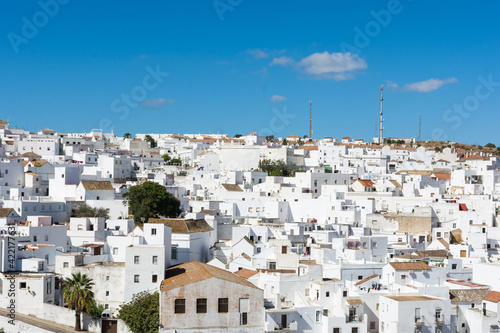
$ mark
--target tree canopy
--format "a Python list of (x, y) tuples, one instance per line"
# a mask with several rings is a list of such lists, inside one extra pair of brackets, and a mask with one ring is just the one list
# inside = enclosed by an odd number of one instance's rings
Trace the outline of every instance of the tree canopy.
[(156, 146), (156, 141), (149, 135), (145, 135), (144, 141), (149, 142), (150, 144), (150, 148), (155, 148)]
[(125, 133), (123, 137), (124, 139), (129, 138), (131, 138), (131, 134), (128, 132), (126, 133)]
[(171, 161), (171, 157), (167, 154), (166, 153), (162, 155), (162, 157), (165, 163), (167, 163), (170, 159)]
[(142, 222), (147, 222), (149, 218), (166, 217), (175, 218), (181, 213), (180, 206), (180, 201), (172, 195), (166, 191), (166, 187), (154, 182), (147, 181), (140, 185), (132, 186), (123, 196), (129, 200), (124, 202), (124, 204), (128, 204), (130, 214), (134, 215), (134, 220), (136, 224), (140, 224)]
[(95, 303), (94, 298), (94, 294), (92, 290), (94, 283), (86, 274), (73, 273), (71, 278), (69, 278), (64, 281), (63, 292), (64, 300), (70, 309), (75, 308), (75, 331), (81, 331), (81, 312), (84, 311), (88, 313), (92, 312)]
[(485, 147), (490, 148), (496, 148), (496, 145), (492, 143), (489, 143), (485, 145)]
[(157, 292), (151, 293), (147, 291), (144, 291), (134, 295), (131, 301), (120, 306), (118, 318), (124, 321), (132, 332), (136, 333), (151, 332), (158, 332), (159, 322), (159, 293)]
[(74, 211), (73, 217), (104, 217), (105, 219), (109, 219), (109, 209), (105, 208), (102, 208), (92, 207), (86, 204), (82, 204), (77, 207)]
[(293, 177), (297, 171), (303, 171), (294, 164), (287, 164), (282, 160), (276, 160), (264, 159), (259, 161), (259, 165), (258, 169), (263, 172), (267, 172), (271, 176), (278, 176)]

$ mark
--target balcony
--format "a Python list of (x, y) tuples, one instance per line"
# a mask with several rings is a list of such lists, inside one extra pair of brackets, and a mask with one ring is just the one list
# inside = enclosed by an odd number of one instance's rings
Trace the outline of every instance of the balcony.
[(361, 317), (357, 315), (350, 315), (348, 316), (347, 317), (347, 321), (348, 323), (357, 322), (362, 322), (362, 317)]
[(415, 326), (423, 326), (424, 324), (424, 316), (415, 316), (414, 319)]
[(441, 314), (435, 314), (434, 318), (435, 320), (436, 325), (443, 325), (444, 323), (444, 316)]

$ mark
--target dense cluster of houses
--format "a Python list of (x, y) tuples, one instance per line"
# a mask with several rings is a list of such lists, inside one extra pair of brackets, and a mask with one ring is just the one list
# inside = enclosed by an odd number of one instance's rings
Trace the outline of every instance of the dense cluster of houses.
[[(254, 133), (235, 138), (220, 134), (141, 134), (123, 138), (96, 129), (88, 133), (60, 133), (47, 129), (34, 133), (0, 122), (0, 307), (6, 308), (11, 301), (8, 290), (13, 282), (16, 290), (16, 311), (71, 326), (75, 319), (64, 307), (61, 282), (77, 271), (88, 275), (94, 282), (95, 300), (105, 308), (101, 325), (87, 318), (85, 328), (95, 332), (105, 328), (128, 331), (116, 318), (120, 306), (142, 290), (160, 292), (159, 332), (318, 332), (331, 333), (424, 332), (500, 332), (500, 230), (497, 219), (500, 193), (500, 159), (483, 153), (451, 148), (427, 149), (412, 142), (400, 146), (370, 144), (360, 140), (326, 138), (317, 140), (292, 136), (274, 141)], [(155, 218), (135, 226), (122, 196), (129, 188), (149, 180), (160, 184), (181, 201), (182, 214), (176, 218)], [(258, 170), (260, 160), (282, 161), (303, 169), (292, 177), (272, 176)], [(75, 208), (83, 204), (109, 210), (109, 217), (73, 217)], [(165, 153), (177, 163), (165, 163)]]

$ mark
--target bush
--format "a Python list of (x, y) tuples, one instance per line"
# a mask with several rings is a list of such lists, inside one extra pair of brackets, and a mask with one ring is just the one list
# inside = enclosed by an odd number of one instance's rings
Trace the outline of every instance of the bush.
[(73, 217), (102, 217), (106, 219), (109, 219), (109, 209), (105, 208), (102, 208), (92, 207), (86, 204), (81, 204), (83, 205), (80, 205), (74, 210)]

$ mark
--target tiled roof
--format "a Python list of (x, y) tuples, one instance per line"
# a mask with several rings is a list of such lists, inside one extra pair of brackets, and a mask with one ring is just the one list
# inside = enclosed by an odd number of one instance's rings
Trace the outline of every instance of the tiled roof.
[(434, 173), (434, 175), (437, 179), (442, 180), (446, 180), (451, 179), (451, 174), (449, 173)]
[(12, 212), (13, 208), (0, 208), (0, 217), (8, 217), (11, 212)]
[(492, 302), (496, 303), (500, 302), (500, 292), (494, 291), (491, 292), (483, 298), (483, 300)]
[(166, 270), (166, 279), (162, 281), (160, 289), (163, 291), (177, 288), (211, 278), (215, 278), (257, 289), (260, 289), (242, 277), (222, 269), (196, 261), (192, 261), (180, 265), (174, 266)]
[(239, 185), (233, 184), (220, 184), (228, 191), (242, 192), (243, 191)]
[(256, 271), (243, 268), (244, 269), (239, 270), (234, 273), (235, 274), (244, 278), (247, 279), (259, 273)]
[(85, 189), (86, 190), (114, 190), (114, 189), (110, 181), (81, 181), (81, 183)]
[(41, 158), (41, 156), (35, 153), (31, 152), (27, 152), (23, 154), (22, 153), (21, 157), (36, 158)]
[(449, 289), (450, 299), (453, 302), (481, 302), (482, 299), (492, 291), (486, 288), (479, 289)]
[(172, 233), (188, 233), (207, 232), (215, 230), (203, 219), (195, 219), (197, 220), (189, 219), (169, 219), (151, 218), (147, 221), (150, 223), (160, 223), (168, 226), (172, 228)]
[(25, 166), (27, 166), (29, 164), (33, 166), (34, 167), (40, 167), (46, 164), (48, 162), (46, 161), (21, 161), (21, 163)]
[(449, 243), (447, 242), (442, 238), (438, 238), (438, 241), (445, 246), (446, 249), (449, 249)]
[(312, 145), (303, 145), (301, 146), (300, 146), (296, 149), (311, 150), (318, 150), (318, 146)]
[(378, 277), (378, 274), (373, 274), (375, 275), (372, 275), (368, 277), (363, 279), (355, 284), (357, 286), (362, 284), (376, 277)]
[(354, 298), (356, 299), (352, 298), (354, 299), (348, 299), (346, 300), (349, 305), (358, 305), (363, 304), (363, 301), (360, 299)]
[(425, 263), (423, 262), (390, 262), (389, 264), (396, 270), (431, 270), (432, 268)]
[(418, 251), (408, 254), (398, 256), (395, 258), (408, 259), (417, 259), (421, 260), (427, 258), (448, 258), (446, 257), (452, 258), (452, 255), (446, 252), (448, 251), (445, 250), (427, 250), (423, 251)]
[(361, 185), (363, 185), (365, 187), (372, 187), (374, 186), (374, 182), (370, 180), (358, 180)]
[(390, 184), (391, 183), (396, 187), (402, 187), (400, 183), (398, 181), (394, 180), (389, 180)]

